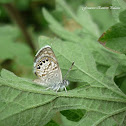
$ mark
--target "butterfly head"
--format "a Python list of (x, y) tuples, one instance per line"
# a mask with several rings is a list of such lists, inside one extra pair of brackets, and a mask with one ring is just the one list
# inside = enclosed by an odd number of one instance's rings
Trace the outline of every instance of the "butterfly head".
[(63, 80), (63, 84), (64, 86), (68, 86), (69, 85), (69, 81), (67, 80)]

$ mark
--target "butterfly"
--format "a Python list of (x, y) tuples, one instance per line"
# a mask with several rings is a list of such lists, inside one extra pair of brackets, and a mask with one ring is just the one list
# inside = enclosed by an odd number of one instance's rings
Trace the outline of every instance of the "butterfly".
[[(35, 56), (34, 63), (34, 72), (38, 78), (33, 81), (40, 85), (45, 86), (48, 88), (46, 89), (51, 89), (57, 92), (60, 88), (62, 91), (64, 88), (66, 92), (67, 90), (66, 91), (66, 86), (68, 86), (69, 82), (67, 80), (62, 78), (62, 73), (55, 55), (53, 51), (49, 45), (45, 45), (47, 46), (42, 47), (37, 53)], [(72, 68), (72, 67), (74, 64), (74, 62), (73, 62), (65, 77), (66, 78), (67, 75)]]

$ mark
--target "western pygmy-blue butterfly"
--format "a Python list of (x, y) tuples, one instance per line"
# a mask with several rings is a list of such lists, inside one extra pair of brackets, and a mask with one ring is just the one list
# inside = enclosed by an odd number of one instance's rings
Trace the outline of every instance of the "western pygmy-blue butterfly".
[(40, 49), (35, 56), (34, 65), (34, 72), (38, 78), (39, 79), (37, 79), (33, 81), (40, 85), (45, 86), (48, 88), (46, 89), (51, 89), (57, 92), (60, 88), (61, 90), (65, 89), (65, 91), (67, 91), (66, 89), (66, 85), (67, 87), (69, 83), (66, 79), (66, 77), (69, 72), (74, 64), (74, 61), (72, 64), (70, 68), (64, 78), (63, 80), (62, 75), (62, 74), (57, 60), (55, 55), (53, 51), (49, 45), (46, 45), (46, 46)]

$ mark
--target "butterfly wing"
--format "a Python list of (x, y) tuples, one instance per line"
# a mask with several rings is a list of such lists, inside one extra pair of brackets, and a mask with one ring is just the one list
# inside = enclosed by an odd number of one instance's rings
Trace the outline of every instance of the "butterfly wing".
[(40, 84), (48, 87), (51, 86), (56, 85), (60, 83), (62, 83), (62, 75), (59, 65), (57, 61), (54, 53), (50, 46), (46, 46), (42, 48), (37, 52), (36, 56), (35, 54), (34, 67), (34, 72), (39, 79), (38, 78), (36, 82)]

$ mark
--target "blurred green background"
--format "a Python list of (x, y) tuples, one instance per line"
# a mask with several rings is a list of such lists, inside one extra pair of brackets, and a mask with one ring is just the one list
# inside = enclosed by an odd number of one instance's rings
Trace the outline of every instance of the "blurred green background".
[[(0, 70), (3, 68), (7, 69), (10, 71), (14, 72), (17, 76), (29, 78), (33, 79), (36, 77), (33, 73), (33, 63), (35, 54), (40, 47), (38, 47), (38, 37), (42, 35), (48, 36), (51, 37), (59, 37), (55, 34), (49, 29), (47, 21), (46, 21), (42, 12), (42, 8), (46, 8), (64, 27), (66, 29), (70, 31), (74, 32), (78, 31), (81, 27), (71, 18), (63, 11), (62, 11), (60, 7), (58, 7), (55, 0), (48, 0), (50, 1), (44, 0), (1, 0), (0, 3)], [(99, 34), (98, 38), (108, 29), (113, 25), (117, 23), (119, 19), (117, 14), (121, 11), (120, 10), (102, 9), (94, 9), (92, 10), (88, 10), (89, 13), (91, 17), (91, 20), (96, 24), (98, 28)], [(108, 7), (112, 6), (113, 1), (109, 0), (80, 0), (76, 1), (70, 0), (66, 0), (67, 3), (76, 14), (79, 6), (86, 7), (96, 7), (100, 6), (104, 7)], [(116, 80), (114, 80), (118, 83), (120, 83), (120, 78)], [(115, 15), (112, 13), (116, 13)], [(93, 27), (92, 30), (93, 32)]]
[[(32, 74), (34, 56), (37, 50), (39, 49), (38, 44), (38, 36), (43, 35), (54, 37), (57, 36), (53, 33), (52, 33), (48, 27), (48, 24), (44, 18), (42, 12), (42, 8), (44, 7), (48, 9), (53, 15), (55, 15), (58, 20), (63, 23), (65, 27), (72, 30), (78, 28), (77, 24), (72, 20), (71, 20), (62, 13), (62, 15), (59, 8), (59, 11), (55, 10), (56, 6), (56, 4), (55, 0), (48, 0), (50, 1), (44, 0), (2, 0), (0, 3), (0, 69), (4, 68), (9, 70), (15, 73), (16, 75), (24, 77), (33, 78), (33, 72)], [(100, 29), (101, 33), (108, 29), (113, 23), (114, 25), (114, 21), (111, 15), (111, 10), (90, 10), (90, 13), (93, 19), (98, 25)], [(67, 0), (67, 2), (75, 12), (80, 5), (85, 6), (111, 6), (111, 1), (109, 0), (105, 1), (105, 0), (100, 1), (98, 0), (78, 0), (80, 1)]]

